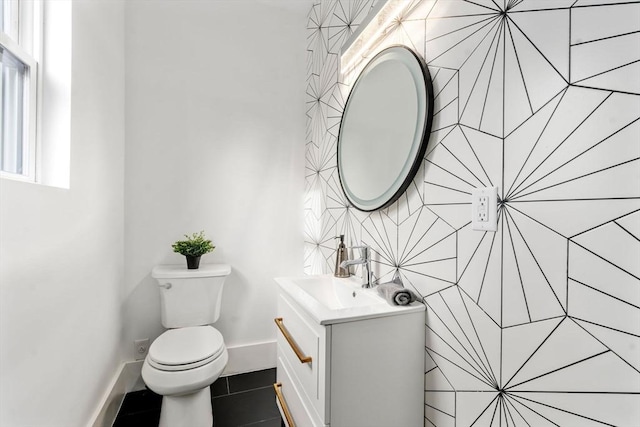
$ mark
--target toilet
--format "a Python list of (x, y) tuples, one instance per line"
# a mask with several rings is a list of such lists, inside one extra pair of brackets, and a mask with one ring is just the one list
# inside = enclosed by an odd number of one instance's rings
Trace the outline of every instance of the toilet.
[(198, 269), (192, 270), (180, 265), (158, 265), (152, 271), (152, 277), (156, 279), (160, 288), (161, 316), (162, 325), (168, 329), (151, 344), (142, 368), (142, 377), (147, 387), (156, 393), (163, 396), (159, 427), (211, 427), (213, 423), (210, 389), (210, 385), (220, 376), (228, 361), (228, 354), (221, 333), (210, 325), (219, 319), (223, 286), (226, 278), (231, 272), (230, 266), (223, 264), (204, 264)]

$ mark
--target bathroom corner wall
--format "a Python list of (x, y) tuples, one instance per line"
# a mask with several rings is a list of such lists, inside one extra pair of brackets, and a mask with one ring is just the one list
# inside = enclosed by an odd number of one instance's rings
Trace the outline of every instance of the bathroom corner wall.
[(122, 360), (119, 352), (122, 325), (121, 308), (124, 267), (123, 247), (124, 183), (124, 3), (117, 1), (76, 0), (69, 4), (72, 21), (71, 83), (71, 140), (70, 189), (64, 189), (0, 179), (0, 425), (13, 427), (86, 426)]
[[(406, 44), (425, 57), (434, 83), (435, 112), (433, 129), (424, 163), (406, 194), (390, 208), (366, 215), (349, 206), (341, 190), (337, 174), (335, 153), (340, 117), (350, 87), (338, 77), (339, 48), (371, 8), (372, 1), (323, 0), (312, 6), (308, 22), (308, 53), (305, 227), (305, 272), (314, 274), (332, 271), (336, 235), (345, 234), (351, 243), (363, 241), (374, 249), (374, 273), (379, 280), (389, 280), (397, 269), (406, 285), (420, 294), (427, 307), (425, 363), (425, 426), (534, 426), (639, 425), (640, 411), (640, 2), (614, 2), (601, 0), (515, 1), (406, 0), (401, 16), (381, 45)], [(470, 189), (497, 185), (500, 199), (498, 232), (471, 231)]]
[(184, 257), (172, 252), (171, 244), (185, 234), (204, 230), (216, 247), (214, 253), (203, 256), (202, 263), (219, 262), (231, 264), (232, 272), (225, 284), (220, 320), (216, 324), (231, 351), (228, 371), (244, 371), (275, 366), (275, 340), (276, 288), (272, 277), (302, 273), (302, 244), (300, 240), (304, 163), (304, 131), (305, 19), (311, 2), (278, 0), (242, 1), (135, 1), (126, 3), (126, 117), (125, 252), (126, 256), (124, 354), (128, 360), (134, 359), (133, 340), (141, 338), (154, 339), (164, 330), (160, 322), (159, 291), (149, 272), (159, 263), (184, 264)]

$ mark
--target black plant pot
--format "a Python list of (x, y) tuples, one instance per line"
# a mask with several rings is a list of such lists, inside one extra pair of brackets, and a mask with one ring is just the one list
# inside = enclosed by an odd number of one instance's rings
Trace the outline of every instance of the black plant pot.
[(188, 269), (198, 269), (199, 267), (200, 260), (201, 256), (193, 256), (185, 255), (186, 257)]

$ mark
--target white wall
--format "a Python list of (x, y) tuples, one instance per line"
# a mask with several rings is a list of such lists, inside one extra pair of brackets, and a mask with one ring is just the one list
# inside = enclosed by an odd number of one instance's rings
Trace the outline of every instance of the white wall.
[(71, 181), (69, 190), (4, 180), (0, 183), (0, 426), (80, 426), (87, 422), (121, 360), (119, 348), (122, 324), (120, 311), (124, 270), (123, 245), (124, 103), (123, 2), (74, 1), (73, 6), (73, 42), (71, 112)]
[[(216, 325), (230, 348), (275, 341), (274, 318), (276, 306), (274, 276), (301, 273), (302, 247), (300, 240), (304, 159), (304, 125), (305, 19), (310, 3), (299, 1), (273, 1), (155, 2), (129, 2), (126, 7), (126, 146), (125, 213), (126, 295), (124, 344), (126, 359), (133, 359), (133, 339), (157, 337), (163, 330), (160, 321), (158, 289), (149, 272), (158, 263), (184, 263), (184, 257), (173, 253), (170, 244), (186, 233), (204, 230), (218, 248), (201, 262), (226, 262), (234, 269), (226, 282), (221, 317)], [(237, 371), (257, 369), (272, 355), (262, 354), (259, 360), (235, 360), (232, 351), (230, 365)]]

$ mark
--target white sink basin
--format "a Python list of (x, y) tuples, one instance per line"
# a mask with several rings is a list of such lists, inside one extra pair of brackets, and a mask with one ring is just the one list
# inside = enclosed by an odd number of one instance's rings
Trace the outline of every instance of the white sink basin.
[(363, 288), (350, 280), (341, 279), (329, 276), (308, 276), (294, 279), (294, 282), (305, 292), (329, 309), (339, 309), (387, 303), (381, 297)]
[(418, 302), (405, 306), (390, 305), (386, 300), (381, 297), (375, 289), (365, 289), (352, 278), (337, 278), (331, 275), (317, 275), (313, 276), (289, 277), (275, 278), (275, 280), (282, 289), (308, 312), (321, 325), (379, 317), (390, 316), (407, 312), (407, 310), (424, 311), (425, 306)]

